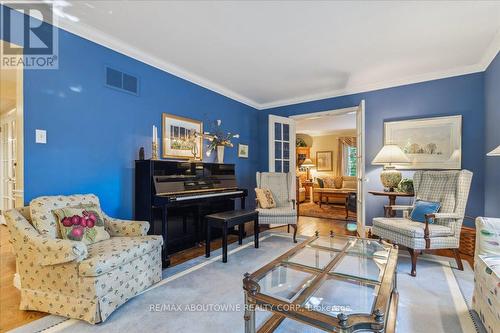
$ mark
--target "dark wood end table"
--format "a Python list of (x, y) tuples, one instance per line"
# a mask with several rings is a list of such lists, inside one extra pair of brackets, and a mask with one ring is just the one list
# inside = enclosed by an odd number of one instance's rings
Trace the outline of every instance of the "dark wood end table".
[(206, 240), (205, 257), (210, 257), (211, 228), (218, 228), (222, 230), (222, 238), (223, 262), (227, 263), (227, 242), (228, 230), (234, 226), (238, 226), (238, 235), (239, 237), (238, 242), (241, 246), (244, 235), (244, 223), (254, 221), (254, 238), (255, 248), (259, 248), (259, 235), (258, 212), (255, 210), (239, 210), (237, 211), (229, 211), (211, 214), (205, 216), (206, 222)]

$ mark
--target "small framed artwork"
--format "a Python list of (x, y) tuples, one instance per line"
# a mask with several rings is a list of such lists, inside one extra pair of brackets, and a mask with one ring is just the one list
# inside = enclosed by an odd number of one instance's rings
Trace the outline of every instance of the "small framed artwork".
[(316, 170), (319, 171), (333, 171), (333, 152), (331, 151), (319, 151), (317, 152), (316, 153)]
[(188, 159), (192, 158), (200, 160), (202, 159), (203, 141), (203, 123), (200, 121), (165, 113), (162, 113), (162, 157), (165, 158)]
[(238, 157), (241, 158), (248, 158), (248, 145), (244, 144), (238, 144)]
[(462, 115), (452, 116), (438, 117), (386, 122), (384, 124), (384, 145), (389, 144), (397, 144), (411, 161), (408, 165), (402, 165), (397, 167), (401, 169), (461, 169), (461, 139), (462, 119)]

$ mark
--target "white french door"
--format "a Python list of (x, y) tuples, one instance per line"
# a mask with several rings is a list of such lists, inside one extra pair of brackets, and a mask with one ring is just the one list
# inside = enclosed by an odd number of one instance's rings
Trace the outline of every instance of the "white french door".
[[(269, 172), (282, 172), (286, 173), (290, 172), (295, 176), (295, 143), (296, 139), (295, 122), (293, 119), (274, 115), (269, 115), (269, 134), (268, 138), (269, 146)], [(292, 196), (292, 199), (295, 199), (296, 193), (295, 177), (292, 177), (292, 182), (290, 192)]]
[(359, 105), (356, 113), (357, 147), (357, 217), (357, 232), (360, 237), (365, 237), (365, 227), (366, 223), (365, 218), (365, 191), (364, 182), (366, 181), (365, 176), (365, 137), (365, 102), (363, 99)]
[(1, 117), (0, 126), (0, 148), (1, 166), (0, 164), (1, 182), (0, 193), (1, 197), (0, 208), (1, 212), (15, 207), (16, 174), (16, 116), (16, 111), (15, 109)]

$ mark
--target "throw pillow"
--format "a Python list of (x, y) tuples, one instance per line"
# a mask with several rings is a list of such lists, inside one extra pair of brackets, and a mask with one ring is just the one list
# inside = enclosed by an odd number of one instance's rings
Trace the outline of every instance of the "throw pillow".
[[(435, 202), (420, 200), (416, 200), (412, 211), (410, 215), (410, 219), (414, 221), (421, 222), (425, 222), (425, 215), (428, 214), (437, 213), (439, 210), (441, 205), (439, 202)], [(429, 223), (433, 223), (434, 221), (435, 220), (431, 219), (430, 218)]]
[(62, 238), (84, 242), (86, 244), (91, 244), (111, 238), (109, 234), (104, 227), (104, 219), (99, 207), (94, 205), (85, 205), (83, 206), (79, 206), (57, 209), (53, 211), (57, 219)]
[(324, 183), (323, 179), (319, 178), (317, 178), (317, 181), (320, 188), (324, 188)]
[(268, 189), (260, 188), (255, 188), (256, 196), (258, 201), (261, 208), (267, 209), (274, 208), (276, 207), (276, 203), (273, 196), (272, 192)]
[(336, 176), (334, 179), (334, 187), (337, 189), (341, 189), (343, 186), (343, 177), (341, 176)]
[(324, 177), (323, 179), (325, 188), (335, 188), (335, 183), (334, 178), (330, 177)]

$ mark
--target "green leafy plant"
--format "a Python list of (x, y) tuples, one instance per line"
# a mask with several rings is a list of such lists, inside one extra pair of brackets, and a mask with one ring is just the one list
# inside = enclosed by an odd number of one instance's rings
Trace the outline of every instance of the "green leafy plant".
[(406, 193), (412, 193), (414, 192), (413, 181), (411, 178), (403, 178), (400, 182), (398, 186), (398, 191)]

